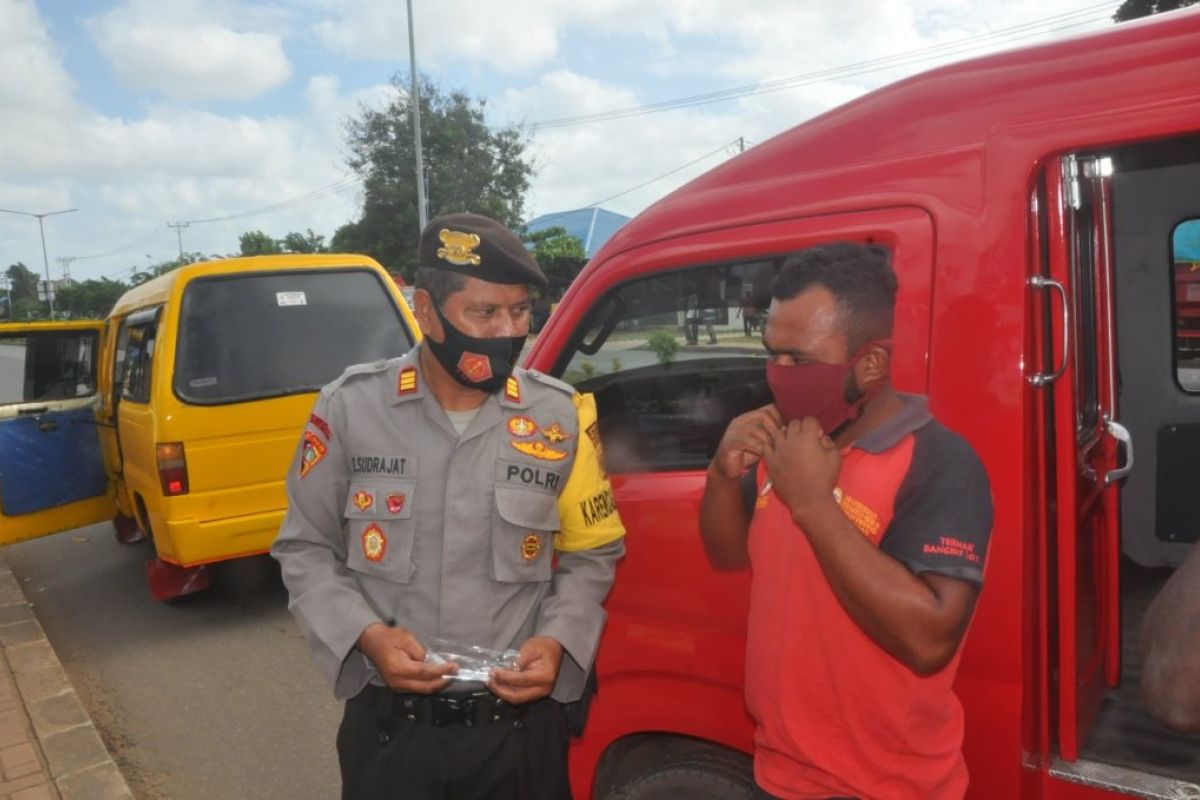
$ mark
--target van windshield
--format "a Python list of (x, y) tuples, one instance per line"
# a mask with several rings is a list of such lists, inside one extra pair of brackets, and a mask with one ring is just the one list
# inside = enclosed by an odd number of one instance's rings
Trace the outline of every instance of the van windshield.
[(297, 271), (219, 276), (194, 280), (185, 291), (181, 308), (174, 380), (174, 392), (184, 401), (197, 404), (222, 404), (317, 390), (337, 377), (347, 366), (401, 355), (413, 346), (412, 338), (393, 299), (374, 271), (366, 270)]

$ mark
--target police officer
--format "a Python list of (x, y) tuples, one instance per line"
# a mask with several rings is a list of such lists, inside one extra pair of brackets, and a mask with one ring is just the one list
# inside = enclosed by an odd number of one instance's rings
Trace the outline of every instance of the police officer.
[[(292, 609), (337, 698), (347, 700), (337, 740), (344, 798), (567, 798), (567, 704), (580, 699), (593, 661), (615, 564), (624, 552), (623, 530), (603, 468), (593, 399), (548, 376), (514, 367), (530, 324), (531, 287), (546, 287), (546, 278), (517, 237), (493, 220), (473, 214), (450, 214), (431, 221), (421, 234), (414, 306), (425, 340), (403, 357), (350, 368), (320, 393), (287, 479), (289, 510), (271, 554), (280, 562)], [(486, 683), (455, 680), (456, 663), (427, 663), (427, 643), (433, 638), (495, 650), (518, 649), (516, 668), (493, 670)]]

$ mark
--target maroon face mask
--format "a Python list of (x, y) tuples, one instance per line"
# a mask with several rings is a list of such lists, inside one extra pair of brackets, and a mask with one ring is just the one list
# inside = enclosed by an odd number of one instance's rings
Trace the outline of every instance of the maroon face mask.
[(879, 382), (855, 401), (849, 401), (846, 396), (849, 375), (867, 348), (873, 345), (889, 346), (890, 342), (870, 342), (855, 353), (847, 364), (810, 363), (789, 365), (767, 364), (766, 372), (768, 384), (784, 423), (809, 417), (816, 418), (826, 435), (831, 435), (846, 423), (857, 419), (864, 404), (883, 387)]

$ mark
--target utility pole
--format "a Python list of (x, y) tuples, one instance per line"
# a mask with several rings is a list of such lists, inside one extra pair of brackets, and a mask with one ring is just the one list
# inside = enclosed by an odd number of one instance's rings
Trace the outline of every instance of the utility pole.
[(70, 280), (70, 273), (69, 271), (71, 262), (78, 259), (77, 257), (69, 256), (56, 257), (56, 262), (59, 263), (62, 269), (64, 277), (69, 283)]
[(745, 140), (744, 136), (738, 138), (738, 143), (739, 153), (745, 153)]
[(408, 26), (410, 53), (410, 68), (411, 78), (410, 101), (412, 109), (415, 144), (416, 177), (417, 181), (419, 226), (422, 231), (428, 222), (427, 202), (423, 162), (422, 139), (420, 119), (420, 101), (416, 54), (412, 4), (412, 0), (407, 0)]
[(188, 222), (177, 221), (179, 222), (167, 223), (167, 227), (174, 229), (176, 231), (179, 245), (179, 260), (182, 265), (184, 254), (182, 244), (182, 229), (190, 227), (190, 223)]
[(11, 287), (11, 280), (6, 273), (0, 273), (0, 288), (6, 292), (5, 317), (9, 320), (13, 318), (12, 310)]
[(37, 213), (5, 209), (0, 209), (0, 212), (36, 217), (38, 219), (46, 280), (47, 301), (49, 305), (50, 319), (53, 319), (55, 313), (53, 284), (50, 277), (43, 221), (45, 217), (50, 216), (75, 212), (76, 208), (49, 212)]

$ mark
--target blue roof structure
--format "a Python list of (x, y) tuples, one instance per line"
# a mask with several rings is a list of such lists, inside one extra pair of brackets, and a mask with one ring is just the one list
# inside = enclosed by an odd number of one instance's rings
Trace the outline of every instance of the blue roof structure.
[(582, 242), (588, 258), (592, 257), (609, 238), (631, 218), (626, 216), (597, 207), (587, 207), (579, 209), (541, 215), (528, 222), (525, 229), (531, 234), (553, 227), (560, 227)]

